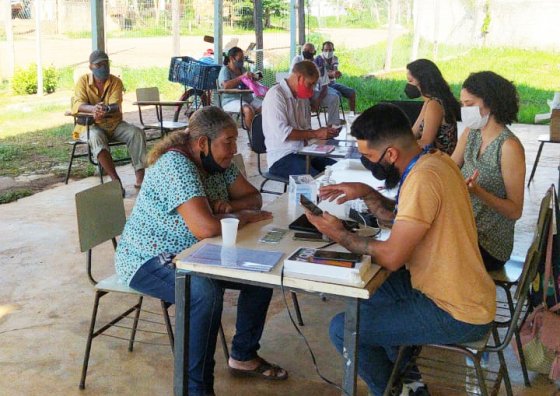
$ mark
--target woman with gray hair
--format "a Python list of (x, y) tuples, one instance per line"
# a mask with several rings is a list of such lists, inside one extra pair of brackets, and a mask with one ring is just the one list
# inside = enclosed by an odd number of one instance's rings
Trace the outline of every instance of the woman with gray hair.
[[(219, 235), (221, 231), (220, 218), (235, 217), (239, 219), (239, 226), (271, 218), (271, 213), (260, 210), (262, 203), (261, 194), (239, 172), (232, 160), (236, 152), (237, 126), (231, 117), (217, 107), (205, 107), (192, 114), (188, 130), (169, 135), (150, 152), (148, 161), (150, 165), (136, 203), (123, 231), (116, 253), (116, 270), (121, 280), (136, 290), (171, 303), (175, 303), (175, 268), (172, 260), (175, 255), (203, 239)], [(232, 341), (231, 356), (228, 363), (232, 374), (254, 376), (278, 380), (287, 378), (287, 372), (259, 357), (257, 352), (272, 294), (271, 289), (191, 276), (191, 304), (189, 352), (189, 395), (213, 395), (214, 372), (214, 355), (222, 311), (224, 288), (240, 289), (237, 313), (236, 334)]]

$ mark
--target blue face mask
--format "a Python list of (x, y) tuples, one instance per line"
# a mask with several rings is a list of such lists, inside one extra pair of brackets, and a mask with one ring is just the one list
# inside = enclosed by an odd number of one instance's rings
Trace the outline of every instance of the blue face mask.
[(212, 139), (208, 138), (208, 154), (200, 153), (201, 160), (203, 169), (209, 174), (212, 175), (222, 173), (224, 173), (227, 169), (218, 164), (215, 160), (212, 153), (211, 148), (211, 140)]
[(236, 66), (240, 69), (243, 68), (244, 62), (243, 60), (238, 60), (236, 61), (235, 62)]
[(109, 66), (105, 65), (99, 67), (91, 70), (95, 78), (103, 81), (108, 79), (110, 72)]

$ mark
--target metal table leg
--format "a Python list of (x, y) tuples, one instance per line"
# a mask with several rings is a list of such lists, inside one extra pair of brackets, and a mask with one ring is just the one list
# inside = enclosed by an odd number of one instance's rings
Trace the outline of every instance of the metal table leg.
[(188, 395), (189, 341), (190, 317), (190, 275), (182, 271), (176, 270), (175, 287), (176, 311), (176, 326), (174, 352), (174, 396), (183, 396)]
[(348, 301), (345, 313), (344, 336), (343, 354), (344, 366), (344, 370), (343, 387), (344, 391), (343, 395), (348, 395), (355, 396), (357, 389), (356, 383), (357, 381), (357, 373), (358, 353), (357, 348), (359, 341), (359, 299), (357, 298)]

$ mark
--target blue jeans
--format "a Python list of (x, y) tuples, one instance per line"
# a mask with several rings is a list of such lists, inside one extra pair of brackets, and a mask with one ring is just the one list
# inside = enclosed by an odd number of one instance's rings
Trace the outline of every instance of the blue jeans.
[[(290, 175), (297, 175), (306, 174), (306, 156), (300, 154), (292, 153), (283, 157), (274, 163), (269, 169), (270, 173), (280, 177), (289, 178)], [(323, 157), (311, 157), (310, 164), (309, 174), (315, 176), (320, 173), (323, 172), (326, 166), (336, 163), (336, 161), (331, 158)]]
[[(190, 299), (189, 368), (189, 395), (200, 396), (213, 392), (215, 362), (214, 358), (223, 305), (223, 295), (226, 288), (240, 290), (237, 307), (236, 333), (233, 337), (230, 356), (235, 360), (246, 361), (256, 358), (260, 340), (264, 327), (266, 315), (272, 295), (272, 289), (223, 281), (214, 280), (204, 277), (192, 276), (190, 284)], [(168, 263), (162, 263), (161, 256), (157, 256), (143, 264), (131, 280), (130, 287), (144, 293), (171, 303), (175, 303), (175, 269), (173, 265)]]
[[(449, 344), (473, 341), (481, 338), (490, 329), (490, 324), (482, 325), (473, 325), (456, 320), (449, 314), (441, 309), (431, 300), (419, 291), (413, 288), (410, 281), (410, 274), (405, 268), (391, 274), (370, 299), (360, 304), (358, 358), (358, 372), (374, 395), (382, 395), (387, 385), (400, 345), (420, 345), (432, 343)], [(340, 313), (332, 319), (330, 327), (330, 337), (337, 350), (342, 353), (344, 330), (344, 314)]]
[(335, 91), (338, 95), (346, 98), (350, 98), (353, 95), (355, 95), (355, 90), (342, 84), (337, 83), (332, 81), (329, 85), (329, 90), (331, 90)]

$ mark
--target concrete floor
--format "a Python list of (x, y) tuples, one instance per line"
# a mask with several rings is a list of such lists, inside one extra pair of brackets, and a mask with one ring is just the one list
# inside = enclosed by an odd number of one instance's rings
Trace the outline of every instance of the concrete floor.
[[(0, 266), (2, 275), (0, 279), (0, 395), (172, 395), (172, 355), (164, 335), (139, 334), (137, 339), (157, 342), (164, 345), (156, 346), (137, 343), (133, 352), (128, 352), (126, 344), (118, 339), (103, 337), (94, 340), (85, 392), (78, 387), (86, 337), (93, 300), (93, 290), (85, 275), (85, 256), (79, 250), (76, 228), (74, 196), (77, 192), (98, 184), (98, 178), (92, 177), (53, 188), (10, 204), (0, 206)], [(341, 393), (323, 382), (316, 373), (304, 343), (294, 330), (288, 318), (280, 291), (275, 291), (262, 341), (261, 355), (286, 368), (290, 376), (288, 380), (280, 383), (233, 378), (228, 374), (222, 353), (218, 346), (215, 390), (218, 395), (336, 395)], [(341, 361), (328, 339), (327, 330), (330, 318), (342, 309), (341, 303), (333, 300), (323, 302), (316, 296), (299, 295), (305, 322), (303, 329), (317, 357), (321, 373), (339, 383), (342, 371)], [(546, 145), (533, 184), (527, 189), (524, 214), (517, 226), (514, 254), (522, 255), (529, 245), (540, 199), (550, 184), (558, 181), (558, 162), (560, 158), (560, 145)], [(524, 388), (519, 365), (508, 348), (507, 358), (515, 395), (552, 395), (559, 387), (545, 377), (531, 374), (533, 388)], [(537, 136), (548, 132), (548, 126), (515, 125), (513, 129), (525, 145), (529, 172), (535, 157)], [(134, 302), (133, 298), (110, 295), (102, 299), (99, 317), (106, 319)], [(95, 273), (99, 278), (114, 271), (110, 244), (99, 248), (95, 261)], [(251, 182), (259, 183), (255, 156), (248, 151), (246, 133), (240, 130), (239, 151), (243, 154)], [(234, 324), (236, 294), (227, 292), (223, 322), (227, 336), (231, 340)], [(125, 202), (128, 212), (132, 208), (137, 193), (133, 187), (133, 173), (130, 165), (118, 168), (127, 189)], [(159, 303), (147, 300), (145, 307), (154, 312), (159, 312)], [(141, 323), (141, 328), (165, 330), (150, 323)], [(359, 388), (360, 395), (366, 395), (366, 386), (360, 381)], [(126, 336), (126, 332), (117, 330), (114, 334)], [(274, 197), (266, 196), (268, 202)]]

